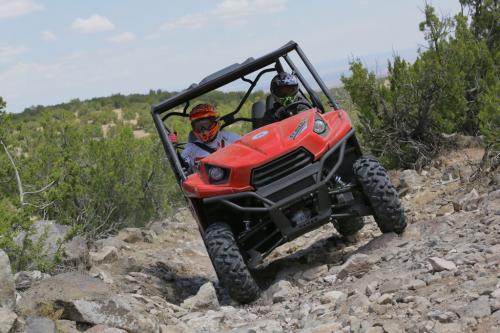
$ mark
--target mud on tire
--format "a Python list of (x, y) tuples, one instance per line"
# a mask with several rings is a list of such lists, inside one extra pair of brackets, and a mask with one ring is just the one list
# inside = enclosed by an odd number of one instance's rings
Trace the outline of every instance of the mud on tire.
[(355, 163), (353, 167), (355, 176), (362, 187), (363, 191), (371, 205), (374, 215), (375, 220), (379, 228), (383, 233), (394, 232), (401, 234), (404, 230), (406, 226), (404, 211), (397, 192), (391, 183), (385, 169), (380, 164), (376, 159), (370, 156), (360, 157)]
[(233, 233), (228, 225), (224, 223), (216, 223), (209, 226), (206, 230), (204, 238), (206, 246), (214, 267), (220, 280), (233, 299), (241, 303), (248, 303), (257, 299), (260, 294), (260, 289), (251, 274), (241, 254), (234, 237)]

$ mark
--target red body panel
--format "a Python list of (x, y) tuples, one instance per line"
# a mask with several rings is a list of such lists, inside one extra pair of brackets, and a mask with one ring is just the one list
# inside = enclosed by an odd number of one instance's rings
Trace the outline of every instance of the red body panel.
[[(322, 114), (312, 109), (281, 121), (262, 127), (247, 134), (234, 143), (202, 159), (200, 171), (189, 176), (182, 184), (183, 189), (189, 197), (203, 198), (253, 190), (251, 183), (251, 170), (265, 164), (287, 153), (303, 147), (313, 154), (315, 161), (332, 147), (351, 130), (351, 123), (345, 111), (340, 109)], [(228, 183), (216, 185), (209, 184), (203, 163), (227, 168), (231, 170)], [(328, 132), (324, 135), (319, 135), (313, 132), (313, 125), (316, 117), (322, 117), (328, 125)], [(303, 121), (308, 125), (301, 131), (297, 131)], [(290, 137), (294, 131), (299, 132), (294, 138)]]

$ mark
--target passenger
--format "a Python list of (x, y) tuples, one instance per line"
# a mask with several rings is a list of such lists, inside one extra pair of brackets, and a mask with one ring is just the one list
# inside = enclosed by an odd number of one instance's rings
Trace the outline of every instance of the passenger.
[(301, 111), (307, 110), (311, 107), (308, 107), (304, 104), (298, 104), (291, 106), (290, 105), (297, 102), (302, 102), (309, 104), (307, 100), (298, 95), (299, 89), (299, 84), (297, 78), (293, 75), (286, 72), (281, 72), (274, 77), (271, 81), (270, 90), (274, 100), (274, 104), (264, 116), (264, 123), (268, 124), (273, 122), (282, 120)]
[(233, 132), (225, 131), (220, 130), (219, 114), (213, 105), (209, 104), (198, 104), (190, 111), (189, 118), (191, 123), (192, 131), (194, 138), (191, 138), (182, 152), (181, 157), (187, 165), (190, 173), (194, 172), (197, 168), (198, 162), (203, 158), (219, 149), (228, 145), (239, 139), (241, 136)]

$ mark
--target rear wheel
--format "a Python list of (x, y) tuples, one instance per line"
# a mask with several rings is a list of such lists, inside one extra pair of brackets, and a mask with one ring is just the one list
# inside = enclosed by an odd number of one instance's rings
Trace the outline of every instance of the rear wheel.
[(233, 299), (241, 303), (248, 303), (257, 299), (260, 294), (260, 289), (251, 274), (238, 247), (232, 231), (228, 225), (224, 223), (216, 223), (211, 225), (206, 229), (205, 236), (205, 243), (214, 267), (220, 280)]
[(338, 233), (343, 236), (351, 236), (355, 234), (360, 230), (362, 229), (364, 225), (363, 218), (361, 217), (350, 217), (352, 218), (347, 218), (335, 220), (334, 219), (333, 224)]
[(379, 228), (383, 233), (394, 232), (401, 234), (404, 230), (406, 226), (404, 211), (397, 192), (391, 183), (386, 171), (375, 158), (369, 156), (359, 158), (353, 165), (354, 173), (364, 192), (373, 210), (375, 220)]

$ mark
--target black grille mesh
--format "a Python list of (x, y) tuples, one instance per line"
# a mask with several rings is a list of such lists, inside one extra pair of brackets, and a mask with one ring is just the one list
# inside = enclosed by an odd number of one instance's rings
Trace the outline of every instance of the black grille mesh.
[(280, 157), (279, 158), (252, 170), (252, 185), (257, 188), (267, 185), (291, 173), (301, 169), (312, 163), (312, 156), (308, 151), (303, 148), (299, 148), (299, 149)]

